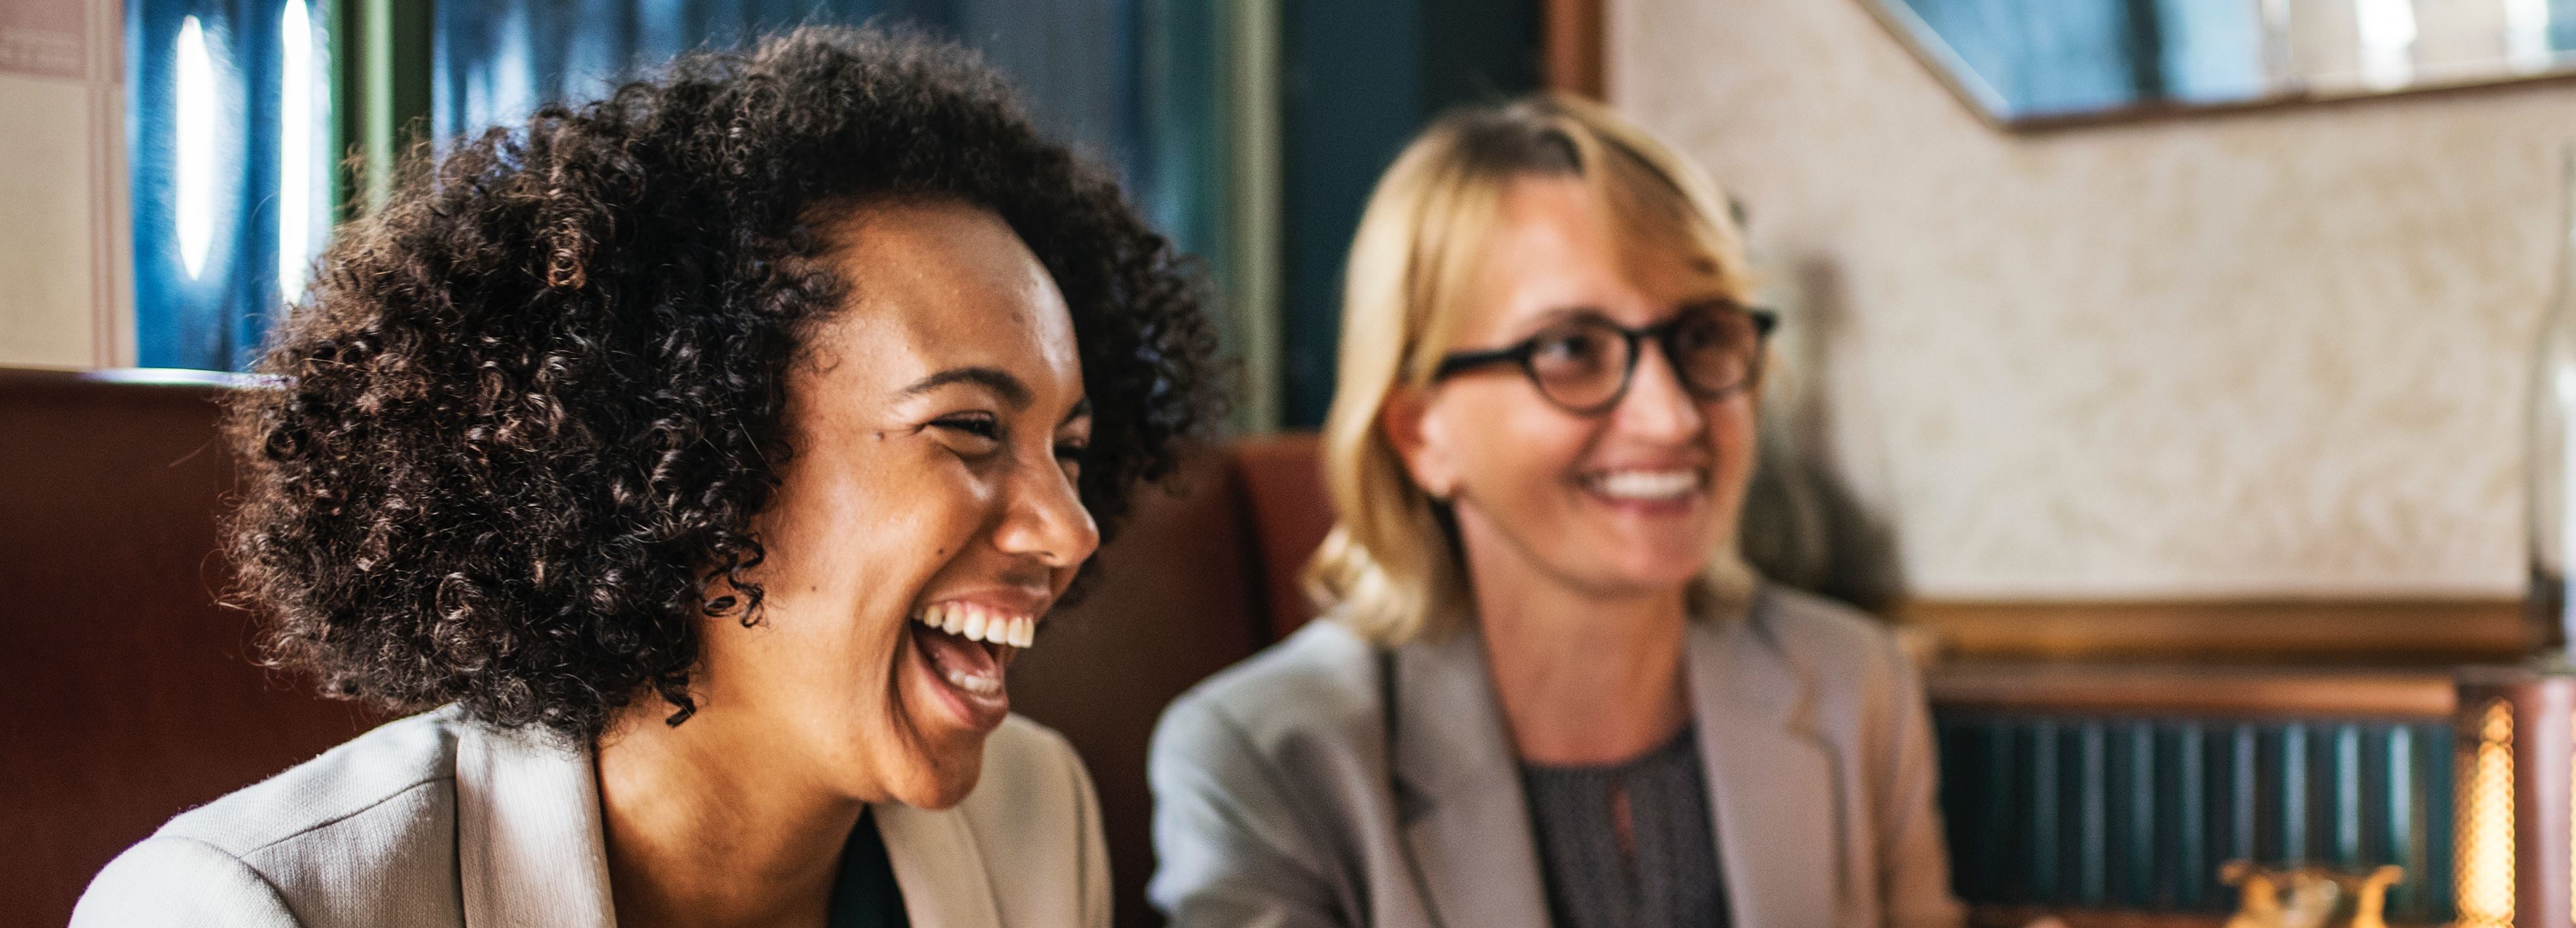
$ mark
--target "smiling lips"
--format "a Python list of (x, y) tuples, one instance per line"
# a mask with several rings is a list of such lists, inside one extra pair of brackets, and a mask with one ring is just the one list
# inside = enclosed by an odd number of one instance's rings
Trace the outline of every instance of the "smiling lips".
[(971, 602), (940, 602), (925, 607), (913, 616), (921, 649), (932, 670), (961, 697), (961, 704), (979, 725), (988, 720), (997, 725), (1000, 712), (1007, 712), (1007, 697), (1004, 693), (1005, 668), (1018, 650), (1033, 644), (1036, 617), (1013, 615)]
[(1614, 500), (1653, 501), (1668, 501), (1678, 499), (1700, 490), (1706, 484), (1707, 476), (1705, 468), (1684, 468), (1669, 470), (1624, 469), (1588, 474), (1583, 481), (1586, 488)]

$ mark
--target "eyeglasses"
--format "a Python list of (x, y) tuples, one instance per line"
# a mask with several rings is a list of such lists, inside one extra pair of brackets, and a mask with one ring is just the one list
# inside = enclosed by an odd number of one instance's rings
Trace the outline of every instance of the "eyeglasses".
[(1760, 373), (1763, 341), (1776, 325), (1775, 313), (1724, 302), (1697, 305), (1664, 322), (1642, 328), (1626, 328), (1590, 311), (1549, 326), (1523, 341), (1495, 350), (1453, 352), (1445, 356), (1431, 375), (1435, 382), (1472, 370), (1504, 363), (1517, 364), (1545, 398), (1575, 415), (1599, 415), (1616, 406), (1629, 387), (1645, 340), (1659, 345), (1687, 394), (1703, 401), (1719, 399), (1753, 381)]

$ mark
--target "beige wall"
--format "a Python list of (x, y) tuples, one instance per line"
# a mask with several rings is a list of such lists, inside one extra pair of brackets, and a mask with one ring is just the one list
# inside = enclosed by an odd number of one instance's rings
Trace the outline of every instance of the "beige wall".
[(1609, 58), (1613, 101), (1702, 161), (1753, 209), (1753, 237), (1819, 346), (1800, 373), (1818, 386), (1809, 423), (1837, 471), (1893, 529), (1909, 591), (1930, 597), (2135, 598), (2247, 595), (2487, 595), (2519, 593), (2521, 572), (2521, 408), (2531, 335), (2553, 287), (2559, 144), (2576, 134), (2576, 84), (2564, 83), (2016, 136), (1984, 127), (1853, 0), (1630, 0), (1610, 5)]
[(0, 74), (0, 125), (28, 128), (0, 135), (0, 217), (0, 287), (0, 365), (87, 366), (95, 360), (89, 251), (91, 241), (86, 99), (81, 83)]
[(89, 367), (132, 363), (130, 272), (126, 267), (123, 136), (120, 111), (119, 6), (114, 0), (5, 0), (13, 6), (0, 19), (0, 366)]

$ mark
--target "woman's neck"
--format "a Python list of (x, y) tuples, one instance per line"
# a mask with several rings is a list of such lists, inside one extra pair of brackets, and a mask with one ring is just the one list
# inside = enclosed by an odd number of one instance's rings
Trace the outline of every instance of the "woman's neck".
[(798, 776), (798, 765), (769, 757), (758, 745), (776, 741), (729, 729), (704, 712), (676, 728), (663, 723), (669, 707), (649, 697), (616, 718), (597, 749), (597, 765), (612, 892), (619, 925), (626, 927), (756, 925), (824, 926), (840, 853), (865, 806)]
[(1683, 589), (1646, 596), (1607, 597), (1571, 588), (1527, 564), (1479, 563), (1471, 552), (1469, 575), (1484, 647), (1504, 715), (1521, 759), (1541, 764), (1579, 766), (1613, 764), (1639, 757), (1664, 744), (1681, 730), (1690, 717), (1682, 670), (1688, 623)]

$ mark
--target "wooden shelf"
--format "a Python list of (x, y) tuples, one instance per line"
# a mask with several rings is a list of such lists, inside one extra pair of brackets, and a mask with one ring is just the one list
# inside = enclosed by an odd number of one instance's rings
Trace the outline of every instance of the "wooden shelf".
[(2526, 648), (2519, 602), (2510, 600), (2426, 600), (2414, 601), (2001, 602), (1909, 601), (1894, 610), (1900, 624), (1929, 631), (1941, 656), (1957, 658), (2268, 663), (2351, 663), (2356, 661), (2423, 666), (2516, 660)]
[(2449, 718), (2456, 706), (2452, 673), (2439, 668), (2359, 668), (2047, 663), (1972, 661), (1940, 665), (1926, 672), (1927, 695), (1936, 708), (2074, 714), (2337, 718)]

